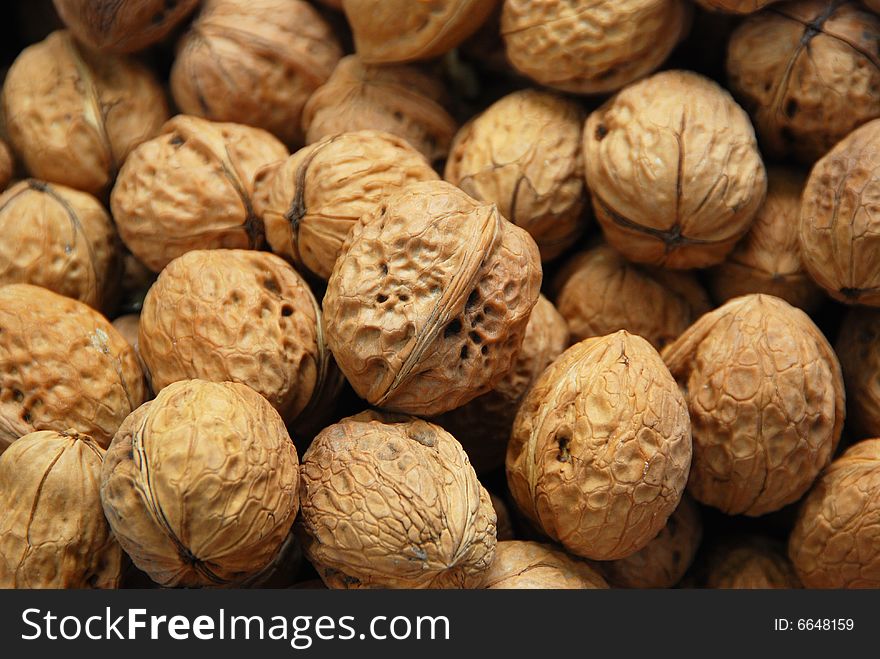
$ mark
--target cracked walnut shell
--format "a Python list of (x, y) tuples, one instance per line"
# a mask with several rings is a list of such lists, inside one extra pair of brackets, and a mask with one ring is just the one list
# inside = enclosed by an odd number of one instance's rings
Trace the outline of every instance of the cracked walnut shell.
[(717, 589), (796, 589), (802, 586), (794, 567), (785, 555), (783, 547), (778, 546), (775, 542), (761, 536), (747, 536), (737, 540), (731, 541), (715, 549), (710, 555), (706, 567), (705, 588)]
[(605, 589), (609, 587), (603, 576), (586, 562), (571, 557), (551, 545), (528, 541), (504, 541), (498, 543), (495, 558), (487, 574), (484, 587), (490, 589)]
[(754, 13), (773, 3), (781, 1), (779, 0), (696, 0), (697, 4), (709, 10), (717, 10), (731, 13), (742, 14)]
[(524, 336), (529, 316), (538, 298), (542, 271), (537, 246), (525, 231), (506, 221), (492, 204), (479, 203), (443, 180), (413, 183), (388, 198), (353, 228), (331, 275), (323, 304), (328, 343), (340, 369), (358, 394), (372, 405), (410, 414), (433, 415), (453, 409), (490, 390), (512, 366)]
[(766, 194), (766, 174), (748, 116), (719, 85), (697, 74), (684, 71), (664, 71), (625, 89), (588, 117), (584, 135), (586, 178), (597, 218), (609, 243), (631, 261), (673, 268), (701, 268), (721, 262), (748, 229)]
[(880, 310), (856, 307), (848, 311), (842, 323), (835, 347), (842, 367), (847, 397), (847, 428), (859, 439), (871, 437), (880, 437)]

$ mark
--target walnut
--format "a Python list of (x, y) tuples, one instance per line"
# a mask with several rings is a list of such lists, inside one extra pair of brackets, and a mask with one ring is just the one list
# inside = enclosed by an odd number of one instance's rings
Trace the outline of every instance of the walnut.
[(507, 506), (505, 502), (502, 498), (490, 493), (490, 499), (494, 510), (496, 514), (496, 536), (498, 541), (514, 540), (515, 535), (512, 520)]
[(131, 345), (135, 352), (139, 363), (147, 381), (148, 389), (148, 397), (152, 398), (151, 388), (150, 375), (141, 355), (139, 347), (139, 340), (140, 314), (135, 313), (120, 316), (113, 320), (112, 325), (123, 338)]
[(424, 156), (402, 138), (378, 131), (364, 130), (327, 137), (300, 150), (286, 160), (265, 167), (258, 174), (255, 182), (254, 209), (264, 222), (268, 242), (273, 251), (324, 280), (328, 278), (350, 229), (361, 217), (374, 209), (385, 196), (411, 182), (439, 179)]
[(523, 399), (531, 386), (544, 370), (568, 347), (569, 335), (565, 320), (547, 299), (540, 296), (530, 315), (521, 347), (511, 368), (491, 391), (472, 400), (464, 405), (432, 419), (456, 437), (465, 449), (471, 462), (478, 473), (488, 472), (504, 465), (508, 442), (516, 414)]
[(880, 437), (880, 310), (861, 308), (853, 308), (847, 312), (842, 323), (835, 347), (843, 371), (847, 401), (847, 419), (848, 429), (855, 434), (855, 438)]
[(12, 153), (8, 145), (5, 140), (0, 139), (0, 191), (5, 190), (13, 178), (15, 171), (15, 161)]
[(289, 145), (302, 143), (301, 115), (303, 107), (313, 91), (326, 82), (342, 55), (342, 51), (330, 26), (310, 4), (301, 0), (208, 0), (187, 34), (182, 38), (170, 76), (171, 89), (175, 102), (182, 112), (215, 120), (242, 123), (267, 130)]
[(494, 556), (496, 541), (496, 516), (488, 494), (478, 481), (459, 442), (438, 426), (413, 417), (384, 417), (370, 411), (344, 419), (320, 432), (303, 456), (301, 493), (302, 509), (299, 526), (305, 554), (330, 588), (440, 588), (479, 587)]
[(140, 64), (123, 58), (93, 53), (77, 46), (68, 32), (58, 31), (21, 52), (10, 69), (3, 86), (2, 101), (10, 141), (27, 170), (35, 177), (99, 195), (106, 191), (123, 161), (136, 146), (156, 134), (169, 114), (163, 91), (151, 72)]
[(657, 69), (690, 29), (691, 5), (683, 0), (600, 0), (586, 4), (553, 0), (504, 0), (501, 20), (501, 33), (504, 38), (508, 59), (519, 72), (543, 85), (573, 93), (590, 94), (613, 92)]
[(279, 415), (263, 397), (244, 385), (190, 380), (171, 384), (125, 419), (108, 450), (102, 471), (101, 496), (104, 511), (117, 539), (138, 568), (163, 586), (233, 586), (254, 576), (270, 564), (287, 537), (298, 510), (298, 455)]
[(0, 496), (6, 504), (0, 511), (0, 588), (117, 588), (121, 581), (123, 560), (121, 548), (114, 538), (104, 517), (99, 496), (99, 483), (104, 451), (89, 437), (72, 430), (63, 432), (43, 431), (26, 434), (0, 456)]
[(705, 570), (705, 587), (713, 589), (784, 589), (803, 588), (793, 566), (785, 555), (783, 548), (768, 538), (760, 536), (747, 536), (726, 542), (710, 553)]
[(493, 204), (479, 203), (445, 181), (430, 181), (411, 184), (391, 196), (353, 228), (334, 267), (323, 303), (328, 343), (337, 363), (356, 392), (370, 404), (409, 414), (434, 415), (453, 409), (490, 390), (509, 370), (522, 343), (529, 316), (538, 298), (542, 274), (537, 246), (527, 233), (504, 219)]
[(312, 94), (303, 111), (303, 127), (308, 145), (335, 134), (366, 129), (380, 130), (402, 137), (433, 162), (446, 157), (449, 147), (457, 128), (456, 123), (444, 107), (446, 92), (440, 80), (412, 66), (373, 66), (362, 63), (356, 55), (342, 58), (327, 82)]
[(127, 250), (123, 248), (122, 253), (123, 270), (119, 287), (121, 309), (125, 312), (139, 312), (144, 298), (148, 290), (156, 278), (156, 273), (149, 269)]
[(59, 432), (74, 429), (93, 438), (100, 446), (106, 447), (126, 416), (144, 401), (145, 393), (144, 377), (133, 349), (105, 318), (83, 303), (28, 284), (11, 284), (0, 287), (0, 453), (21, 436), (37, 430), (54, 430)]
[(116, 231), (112, 220), (99, 201), (90, 195), (61, 185), (55, 185), (29, 178), (13, 186), (0, 196), (0, 272), (0, 285), (10, 283), (28, 283), (45, 287), (58, 293), (81, 301), (97, 309), (107, 308), (113, 299), (121, 268)]
[(804, 585), (811, 588), (880, 588), (880, 546), (877, 541), (880, 524), (880, 439), (870, 439), (855, 444), (833, 462), (820, 478), (803, 503), (789, 541), (788, 553)]
[(485, 588), (492, 589), (608, 589), (608, 585), (604, 578), (586, 562), (575, 559), (550, 545), (527, 541), (504, 541), (498, 543), (495, 559), (487, 574)]
[(875, 12), (880, 12), (880, 0), (862, 0), (863, 4), (869, 9)]
[(747, 230), (763, 202), (766, 190), (766, 175), (748, 116), (719, 85), (697, 74), (683, 71), (665, 71), (626, 88), (589, 116), (584, 133), (586, 180), (591, 192), (595, 213), (609, 243), (630, 260), (673, 268), (705, 267), (720, 262)]
[(824, 298), (822, 292), (805, 271), (802, 263), (798, 228), (802, 194), (806, 177), (796, 170), (775, 167), (768, 170), (768, 191), (765, 203), (760, 209), (750, 230), (723, 262), (712, 269), (709, 275), (709, 284), (715, 298), (721, 302), (750, 293), (764, 293), (776, 296), (809, 312), (817, 308)]
[(654, 348), (642, 338), (622, 332), (583, 341), (568, 349), (541, 375), (523, 401), (514, 425), (507, 453), (507, 476), (511, 494), (523, 514), (549, 537), (561, 543), (568, 552), (587, 558), (606, 561), (626, 557), (644, 547), (659, 533), (678, 504), (685, 487), (691, 459), (690, 427), (685, 399)]
[(148, 267), (157, 272), (175, 258), (193, 249), (240, 248), (259, 248), (265, 240), (263, 224), (253, 211), (253, 179), (260, 167), (287, 158), (287, 151), (279, 141), (263, 130), (238, 124), (213, 122), (196, 117), (178, 115), (163, 126), (159, 136), (139, 146), (126, 161), (111, 194), (111, 209), (121, 237), (133, 254)]
[(127, 53), (139, 50), (162, 40), (198, 6), (198, 0), (54, 0), (55, 7), (64, 23), (79, 41), (97, 50), (116, 53)]
[(840, 437), (845, 415), (843, 382), (838, 361), (826, 339), (806, 314), (781, 299), (756, 293), (735, 299), (702, 317), (663, 352), (665, 361), (686, 392), (693, 431), (694, 457), (688, 487), (693, 497), (726, 513), (756, 516), (774, 511), (801, 498), (830, 459)]
[(409, 0), (342, 0), (342, 5), (351, 27), (358, 56), (366, 63), (383, 64), (429, 59), (450, 51), (475, 32), (491, 14), (499, 0), (435, 0), (414, 3)]
[(606, 335), (621, 329), (643, 337), (658, 349), (677, 338), (693, 321), (711, 308), (710, 300), (694, 276), (688, 273), (650, 269), (630, 263), (609, 245), (601, 244), (573, 256), (558, 273), (555, 282), (557, 307), (567, 323), (574, 343), (587, 338)]
[(732, 13), (743, 14), (754, 13), (769, 5), (781, 0), (696, 0), (697, 4), (709, 10), (717, 10)]
[(495, 203), (504, 217), (527, 230), (539, 245), (543, 261), (552, 260), (573, 244), (582, 234), (585, 222), (584, 209), (586, 200), (581, 145), (583, 122), (582, 111), (578, 105), (554, 94), (535, 90), (522, 90), (504, 97), (463, 127), (456, 136), (445, 168), (445, 178), (478, 200)]
[(748, 18), (732, 35), (728, 47), (727, 68), (730, 87), (753, 117), (763, 150), (769, 157), (780, 158), (791, 156), (810, 165), (855, 128), (869, 120), (880, 116), (880, 49), (877, 42), (880, 35), (880, 18), (851, 2), (830, 2), (826, 0), (807, 0), (782, 4)]

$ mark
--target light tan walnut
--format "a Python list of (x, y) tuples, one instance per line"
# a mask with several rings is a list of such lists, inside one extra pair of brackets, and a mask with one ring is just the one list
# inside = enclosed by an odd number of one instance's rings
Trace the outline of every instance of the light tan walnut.
[(550, 545), (527, 541), (504, 541), (498, 543), (495, 558), (486, 577), (485, 588), (492, 589), (605, 589), (609, 587), (602, 575), (587, 563), (568, 556), (562, 551)]
[(712, 589), (794, 589), (803, 587), (793, 566), (784, 553), (784, 548), (768, 538), (760, 536), (747, 536), (724, 543), (709, 554), (705, 568), (705, 587)]
[(835, 347), (843, 371), (847, 401), (847, 420), (848, 430), (858, 439), (873, 437), (880, 437), (880, 310), (856, 307), (848, 311), (841, 325)]

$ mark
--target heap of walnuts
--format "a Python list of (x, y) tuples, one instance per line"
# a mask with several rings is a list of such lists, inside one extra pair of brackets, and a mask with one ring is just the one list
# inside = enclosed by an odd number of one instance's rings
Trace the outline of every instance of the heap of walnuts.
[(0, 100), (0, 588), (224, 587), (431, 588), (880, 588), (880, 2), (804, 0), (434, 0), (416, 3), (399, 0), (54, 0), (55, 20), (15, 31)]

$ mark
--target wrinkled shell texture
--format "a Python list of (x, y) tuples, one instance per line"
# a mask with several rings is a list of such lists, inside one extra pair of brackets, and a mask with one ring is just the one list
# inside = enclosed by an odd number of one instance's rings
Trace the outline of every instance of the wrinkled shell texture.
[(793, 566), (784, 553), (783, 548), (762, 537), (749, 537), (719, 548), (710, 556), (705, 579), (705, 587), (715, 589), (783, 589), (802, 588), (801, 583)]
[(482, 488), (459, 443), (439, 426), (410, 417), (383, 420), (379, 415), (369, 412), (345, 419), (321, 431), (303, 456), (300, 529), (305, 553), (330, 588), (456, 588), (480, 586), (496, 551), (496, 516), (488, 493)]
[(433, 162), (446, 156), (457, 128), (456, 122), (444, 107), (446, 91), (441, 80), (417, 68), (405, 65), (389, 66), (373, 66), (364, 64), (355, 56), (348, 56), (341, 60), (328, 81), (311, 95), (303, 111), (303, 125), (307, 145), (340, 133), (369, 129), (383, 131), (402, 137)]
[(581, 140), (583, 121), (582, 111), (577, 104), (556, 95), (535, 90), (523, 90), (502, 98), (463, 128), (455, 138), (445, 170), (445, 178), (476, 199), (496, 204), (505, 218), (527, 230), (538, 244), (544, 262), (553, 259), (575, 242), (583, 231), (586, 196), (583, 175)]
[(847, 401), (848, 416), (847, 420), (849, 432), (854, 433), (857, 439), (872, 437), (880, 437), (880, 310), (856, 307), (850, 310), (843, 320), (835, 347), (843, 371)]
[(776, 167), (768, 171), (768, 191), (765, 203), (758, 212), (749, 232), (737, 245), (724, 262), (713, 269), (709, 275), (709, 284), (715, 298), (723, 303), (735, 297), (751, 293), (764, 293), (776, 296), (808, 312), (817, 308), (824, 298), (821, 290), (807, 274), (802, 264), (799, 234), (801, 196), (806, 180), (800, 172)]
[(99, 496), (100, 477), (104, 451), (89, 437), (70, 432), (41, 431), (25, 435), (0, 457), (0, 496), (6, 504), (0, 512), (0, 588), (117, 588), (122, 574), (122, 550), (114, 538), (104, 517)]
[(608, 589), (608, 584), (600, 573), (584, 562), (571, 557), (553, 546), (529, 541), (507, 541), (498, 543), (495, 558), (487, 574), (484, 588), (493, 589)]
[(585, 340), (568, 349), (540, 377), (524, 400), (515, 422), (507, 453), (507, 478), (511, 493), (521, 511), (551, 538), (561, 543), (569, 552), (589, 559), (608, 560), (626, 557), (644, 547), (659, 533), (677, 506), (686, 485), (691, 459), (690, 427), (685, 400), (656, 351), (645, 340), (622, 331), (608, 336)]
[(804, 265), (812, 278), (834, 298), (844, 303), (880, 306), (880, 179), (876, 176), (880, 168), (880, 120), (875, 120), (856, 130), (844, 139), (816, 164), (811, 173), (803, 194), (799, 235)]
[(848, 450), (827, 469), (803, 503), (789, 541), (789, 555), (805, 586), (813, 588), (880, 588), (880, 439), (870, 439), (856, 444)]
[(332, 136), (305, 147), (277, 166), (268, 166), (259, 172), (255, 185), (254, 208), (264, 222), (268, 243), (273, 251), (324, 280), (329, 277), (346, 237), (355, 223), (378, 206), (381, 200), (409, 183), (440, 178), (423, 156), (402, 138), (385, 132), (364, 130)]
[(756, 516), (777, 510), (801, 497), (828, 462), (839, 440), (845, 415), (845, 397), (839, 363), (825, 337), (806, 314), (782, 300), (767, 295), (748, 295), (736, 299), (703, 316), (663, 353), (664, 359), (686, 392), (693, 430), (694, 458), (688, 485), (690, 493), (699, 501), (729, 514)]
[(197, 0), (54, 0), (55, 7), (63, 21), (79, 41), (101, 51), (120, 53), (127, 53), (137, 51), (161, 40), (192, 12), (198, 4)]
[(695, 73), (668, 70), (627, 88), (589, 116), (584, 133), (586, 179), (592, 195), (595, 213), (609, 243), (630, 260), (673, 268), (699, 268), (719, 263), (748, 229), (766, 194), (766, 174), (748, 116), (719, 85)]
[(743, 14), (754, 13), (769, 5), (780, 1), (778, 0), (696, 0), (697, 4), (707, 9), (718, 10), (734, 13)]
[(99, 310), (106, 306), (117, 282), (120, 265), (116, 231), (111, 218), (98, 200), (87, 194), (65, 187), (30, 179), (16, 184), (0, 196), (0, 285), (12, 283), (28, 283), (44, 287), (66, 296), (79, 300)]
[(10, 182), (15, 172), (15, 164), (13, 155), (8, 145), (4, 140), (0, 139), (0, 191), (5, 190), (7, 186)]
[(763, 150), (769, 155), (778, 158), (790, 155), (810, 165), (855, 128), (880, 114), (880, 18), (866, 11), (853, 2), (808, 0), (777, 5), (748, 19), (732, 36), (729, 44), (727, 66), (730, 87), (753, 117)]
[(686, 33), (690, 24), (690, 5), (683, 0), (601, 0), (589, 3), (563, 2), (556, 0), (504, 0), (501, 20), (501, 32), (505, 42), (508, 59), (519, 72), (543, 85), (573, 93), (590, 94), (612, 92), (656, 70)]
[(3, 109), (10, 141), (27, 170), (35, 177), (99, 195), (111, 184), (121, 164), (136, 146), (156, 134), (169, 114), (163, 91), (151, 72), (140, 64), (123, 58), (90, 53), (78, 47), (67, 32), (59, 31), (22, 51), (10, 69), (3, 87)]
[(450, 184), (440, 181), (413, 183), (391, 197), (354, 227), (330, 278), (323, 304), (328, 343), (342, 372), (359, 395), (373, 405), (410, 414), (433, 415), (449, 411), (490, 390), (512, 366), (524, 336), (530, 313), (538, 299), (542, 273), (537, 246), (525, 231), (503, 219), (494, 205), (477, 202)]
[(287, 422), (294, 420), (321, 391), (331, 378), (331, 358), (324, 344), (319, 307), (307, 285), (291, 266), (273, 254), (246, 250), (195, 250), (173, 261), (162, 271), (146, 297), (141, 315), (139, 335), (140, 350), (147, 365), (156, 391), (180, 380), (199, 379), (217, 382), (237, 382), (247, 385), (265, 397)]
[(178, 48), (178, 54), (171, 72), (170, 83), (175, 102), (183, 113), (201, 116), (214, 120), (243, 123), (267, 130), (287, 144), (302, 143), (301, 110), (313, 91), (326, 82), (343, 53), (331, 28), (311, 5), (301, 0), (208, 0)]
[(192, 116), (178, 115), (164, 125), (159, 136), (139, 146), (125, 162), (111, 195), (111, 209), (121, 237), (133, 254), (149, 268), (158, 272), (173, 259), (193, 249), (259, 248), (265, 239), (262, 223), (255, 214), (252, 198), (254, 177), (261, 167), (288, 157), (287, 149), (268, 132), (240, 124), (213, 122)]
[(61, 432), (72, 428), (91, 437), (105, 448), (127, 415), (144, 401), (145, 393), (144, 378), (134, 350), (104, 317), (82, 303), (29, 284), (11, 284), (0, 288), (0, 453), (20, 437), (36, 430), (53, 430)]
[(427, 59), (441, 55), (454, 48), (476, 31), (489, 16), (500, 0), (380, 0), (343, 0), (342, 5), (352, 30), (358, 56), (365, 62), (377, 64), (395, 63)]
[(711, 308), (711, 302), (699, 282), (689, 273), (647, 269), (629, 262), (608, 245), (600, 245), (574, 256), (557, 275), (556, 306), (568, 324), (573, 342), (604, 335), (623, 329), (643, 337), (658, 350), (678, 337), (697, 318)]
[(105, 514), (119, 542), (137, 567), (163, 586), (230, 586), (260, 572), (271, 562), (288, 535), (298, 510), (298, 463), (296, 451), (280, 417), (263, 397), (242, 384), (191, 380), (172, 384), (128, 417), (107, 452), (102, 473), (101, 497)]

